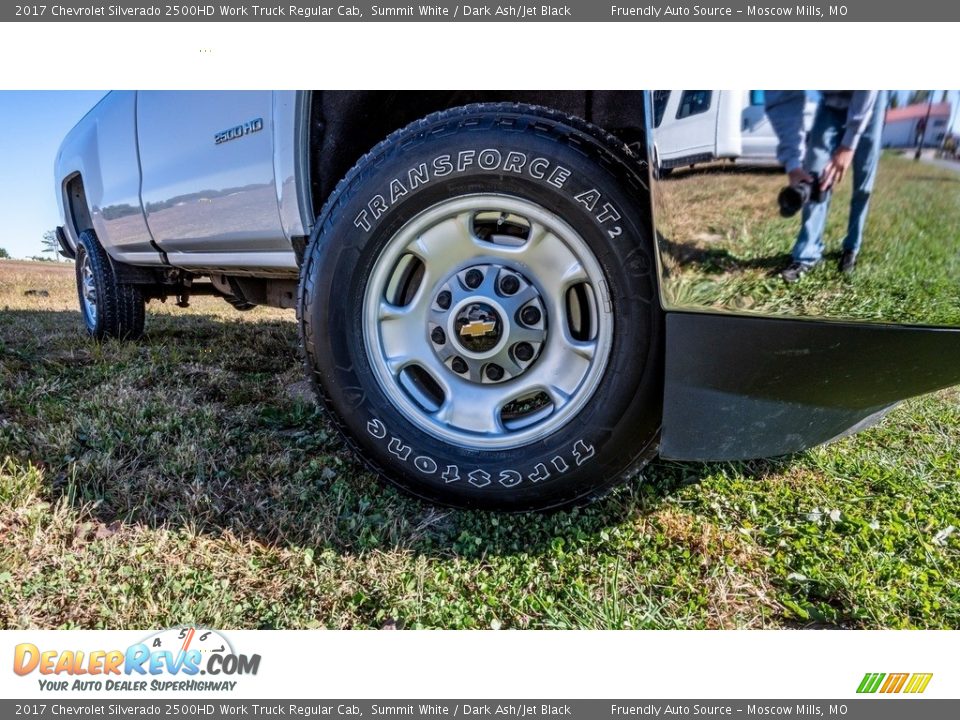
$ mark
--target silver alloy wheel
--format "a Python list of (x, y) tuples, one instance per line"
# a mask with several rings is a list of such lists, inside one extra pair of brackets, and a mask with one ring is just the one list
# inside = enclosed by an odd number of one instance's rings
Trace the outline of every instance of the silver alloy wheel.
[(84, 307), (84, 311), (91, 327), (95, 326), (97, 322), (97, 300), (95, 279), (90, 259), (89, 254), (85, 252), (82, 259), (81, 266), (81, 295)]
[(492, 194), (463, 196), (441, 202), (414, 217), (390, 239), (373, 268), (364, 295), (363, 332), (368, 358), (380, 385), (393, 404), (417, 427), (439, 439), (470, 449), (506, 449), (529, 444), (554, 432), (576, 416), (593, 395), (606, 369), (613, 338), (613, 311), (601, 267), (583, 238), (556, 214), (532, 202), (513, 197)]

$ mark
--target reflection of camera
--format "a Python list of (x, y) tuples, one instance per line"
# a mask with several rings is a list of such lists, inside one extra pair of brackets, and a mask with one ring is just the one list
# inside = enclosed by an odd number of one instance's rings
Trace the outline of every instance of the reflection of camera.
[(791, 217), (801, 210), (806, 203), (818, 203), (823, 200), (818, 175), (813, 175), (812, 181), (801, 181), (783, 188), (778, 195), (778, 200), (781, 217)]

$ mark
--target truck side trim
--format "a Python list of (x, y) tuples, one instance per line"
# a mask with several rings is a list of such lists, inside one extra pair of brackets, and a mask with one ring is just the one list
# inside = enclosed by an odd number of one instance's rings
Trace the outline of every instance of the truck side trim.
[(297, 275), (299, 270), (295, 254), (291, 252), (230, 252), (216, 253), (168, 252), (167, 258), (171, 266), (195, 271), (220, 272), (244, 271), (244, 274), (256, 275), (261, 273), (265, 275)]

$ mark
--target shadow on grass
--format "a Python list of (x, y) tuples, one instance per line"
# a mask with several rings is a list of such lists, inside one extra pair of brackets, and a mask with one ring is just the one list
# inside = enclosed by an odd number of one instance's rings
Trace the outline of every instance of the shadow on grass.
[[(97, 346), (80, 332), (78, 312), (0, 311), (0, 376), (15, 379), (6, 391), (0, 433), (0, 456), (40, 467), (48, 481), (49, 500), (65, 500), (107, 526), (118, 522), (233, 536), (277, 547), (314, 547), (342, 553), (398, 548), (429, 556), (480, 558), (486, 556), (537, 555), (553, 550), (563, 540), (589, 540), (611, 526), (629, 523), (656, 512), (668, 495), (727, 466), (655, 461), (605, 498), (589, 506), (566, 511), (510, 515), (442, 509), (409, 498), (375, 477), (340, 439), (325, 413), (287, 390), (300, 379), (294, 323), (277, 321), (267, 324), (219, 321), (202, 315), (149, 315), (147, 334), (141, 343), (108, 342)], [(785, 461), (737, 463), (734, 470), (748, 476), (765, 476)]]
[[(776, 277), (793, 260), (790, 252), (779, 253), (768, 256), (745, 258), (738, 257), (725, 248), (704, 247), (696, 244), (673, 241), (659, 234), (658, 240), (661, 250), (673, 260), (684, 268), (696, 267), (705, 274), (732, 274), (754, 270), (762, 270), (769, 277)], [(828, 265), (837, 263), (842, 255), (842, 250), (824, 251), (821, 262)]]
[(779, 165), (747, 165), (726, 161), (717, 161), (707, 165), (683, 166), (676, 167), (666, 176), (659, 178), (659, 181), (666, 182), (687, 179), (696, 176), (742, 175), (750, 174), (754, 175), (771, 176), (775, 175), (784, 176), (784, 171)]
[(764, 270), (771, 276), (775, 275), (791, 261), (790, 252), (781, 253), (770, 256), (749, 258), (740, 258), (724, 248), (705, 247), (692, 243), (686, 243), (673, 241), (660, 235), (659, 244), (662, 251), (683, 267), (696, 266), (706, 274), (728, 274), (751, 270)]

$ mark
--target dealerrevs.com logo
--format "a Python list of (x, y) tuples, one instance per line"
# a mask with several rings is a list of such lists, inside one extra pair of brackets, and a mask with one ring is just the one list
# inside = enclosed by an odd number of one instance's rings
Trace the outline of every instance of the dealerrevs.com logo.
[(178, 627), (162, 631), (122, 650), (42, 649), (31, 643), (22, 643), (15, 646), (13, 669), (18, 676), (38, 675), (39, 689), (47, 691), (97, 691), (120, 692), (167, 691), (233, 691), (238, 683), (235, 677), (257, 675), (262, 656), (237, 653), (224, 635), (216, 631), (197, 627)]

